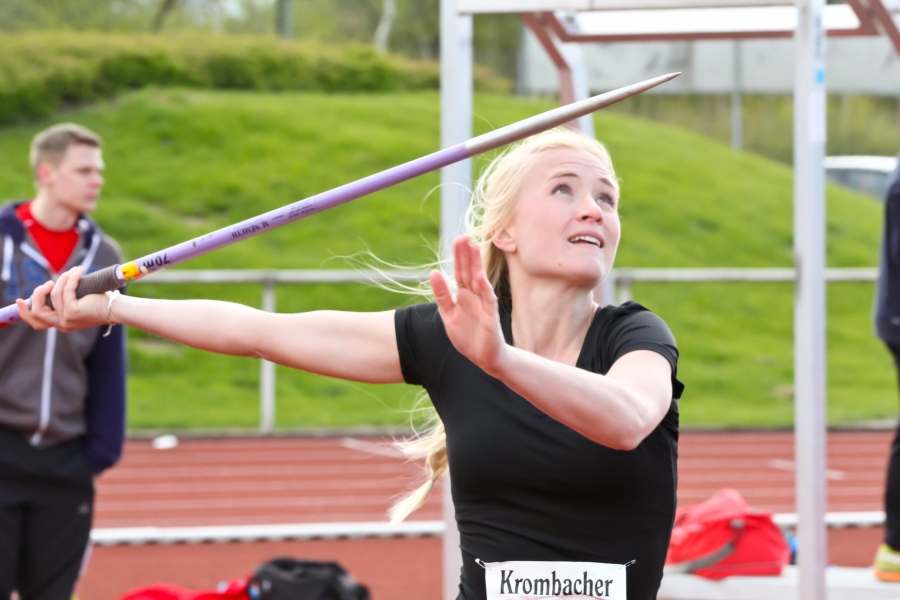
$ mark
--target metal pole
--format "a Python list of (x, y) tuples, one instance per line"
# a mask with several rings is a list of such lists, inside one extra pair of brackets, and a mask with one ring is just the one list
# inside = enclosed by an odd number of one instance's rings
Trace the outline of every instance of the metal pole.
[[(262, 359), (260, 363), (260, 432), (265, 433), (270, 433), (274, 430), (275, 416), (275, 392), (276, 378), (275, 363)], [(269, 312), (275, 312), (276, 299), (274, 278), (268, 278), (263, 281), (262, 302), (262, 310)]]
[[(440, 70), (441, 148), (448, 148), (472, 138), (473, 92), (472, 52), (472, 15), (458, 15), (455, 0), (441, 0), (441, 59)], [(472, 177), (472, 160), (466, 159), (441, 169), (441, 228), (440, 255), (444, 261), (452, 256), (453, 239), (465, 231), (464, 218), (469, 202)]]
[(825, 569), (827, 556), (826, 503), (826, 414), (825, 255), (824, 152), (826, 132), (825, 109), (825, 36), (822, 17), (826, 0), (797, 0), (797, 27), (795, 35), (794, 150), (794, 243), (797, 272), (794, 321), (795, 371), (795, 420), (796, 494), (799, 546), (798, 554), (799, 580), (798, 599), (803, 600), (821, 600), (827, 597)]
[[(472, 49), (472, 16), (459, 14), (456, 0), (440, 0), (440, 72), (441, 148), (449, 148), (472, 137), (473, 94)], [(464, 216), (469, 205), (472, 176), (472, 162), (470, 158), (441, 169), (441, 216), (440, 257), (448, 271), (452, 269), (452, 241), (465, 231)], [(459, 593), (459, 581), (462, 564), (459, 535), (451, 492), (450, 473), (443, 476), (442, 497), (445, 532), (442, 539), (443, 600), (455, 600)]]
[[(582, 44), (578, 43), (565, 43), (559, 42), (560, 51), (568, 64), (571, 75), (573, 94), (573, 101), (583, 100), (590, 97), (588, 71)], [(589, 137), (596, 139), (593, 114), (581, 116), (578, 120), (578, 127), (580, 131)], [(571, 31), (577, 31), (578, 23), (574, 14), (568, 13), (567, 17)]]
[(618, 289), (615, 298), (616, 302), (620, 305), (628, 301), (632, 300), (632, 280), (628, 278), (620, 278), (618, 281)]
[(733, 45), (733, 87), (731, 107), (732, 111), (731, 130), (731, 138), (732, 148), (736, 151), (741, 151), (743, 147), (743, 101), (742, 78), (742, 40), (734, 40)]

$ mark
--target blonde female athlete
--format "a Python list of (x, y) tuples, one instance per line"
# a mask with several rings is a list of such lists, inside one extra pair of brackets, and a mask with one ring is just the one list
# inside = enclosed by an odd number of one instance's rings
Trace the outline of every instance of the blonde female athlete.
[[(677, 347), (664, 321), (635, 303), (600, 308), (591, 293), (610, 272), (620, 237), (619, 186), (609, 154), (600, 143), (564, 129), (532, 137), (498, 157), (483, 174), (474, 195), (470, 237), (458, 237), (453, 248), (457, 292), (438, 270), (430, 275), (435, 302), (379, 313), (319, 311), (301, 314), (272, 314), (235, 304), (203, 300), (175, 301), (96, 296), (74, 299), (81, 270), (75, 269), (35, 290), (32, 310), (19, 300), (21, 317), (37, 329), (53, 327), (66, 331), (109, 323), (123, 323), (193, 347), (226, 354), (263, 358), (291, 367), (350, 380), (377, 383), (407, 382), (425, 387), (446, 431), (446, 453), (439, 447), (431, 466), (442, 470), (440, 457), (448, 457), (463, 559), (459, 597), (468, 600), (525, 597), (545, 588), (549, 595), (622, 596), (617, 582), (590, 577), (562, 579), (567, 564), (633, 565), (626, 570), (628, 600), (651, 600), (657, 595), (675, 510), (678, 415), (676, 401), (684, 387), (676, 380)], [(498, 567), (499, 590), (485, 586), (489, 575), (481, 563), (533, 562)], [(534, 570), (544, 563), (553, 567), (552, 575)], [(45, 306), (49, 294), (56, 312)]]

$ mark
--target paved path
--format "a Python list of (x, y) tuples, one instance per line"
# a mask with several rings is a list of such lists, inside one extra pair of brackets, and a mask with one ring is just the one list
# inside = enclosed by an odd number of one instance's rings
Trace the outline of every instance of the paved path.
[[(375, 439), (338, 438), (277, 438), (186, 440), (172, 450), (153, 450), (149, 442), (129, 441), (122, 464), (99, 480), (95, 527), (223, 525), (360, 521), (381, 521), (392, 499), (424, 478), (420, 465), (406, 462), (389, 444)], [(113, 600), (130, 587), (163, 581), (197, 588), (250, 571), (261, 561), (282, 554), (337, 559), (372, 588), (374, 600), (437, 599), (440, 593), (440, 541), (435, 538), (121, 547), (96, 548), (89, 572), (80, 588), (82, 600)], [(793, 438), (790, 433), (684, 433), (680, 447), (678, 499), (681, 504), (698, 503), (725, 486), (737, 489), (750, 504), (774, 512), (793, 512)], [(882, 509), (883, 481), (891, 435), (887, 432), (834, 432), (828, 437), (828, 511), (867, 511)], [(869, 563), (882, 531), (874, 529), (832, 531), (829, 558), (836, 564), (861, 566)], [(441, 519), (440, 493), (436, 493), (413, 518), (427, 520)]]

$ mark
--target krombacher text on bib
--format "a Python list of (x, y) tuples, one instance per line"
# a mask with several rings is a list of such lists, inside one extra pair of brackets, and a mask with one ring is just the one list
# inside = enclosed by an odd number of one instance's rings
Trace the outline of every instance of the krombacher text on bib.
[(485, 569), (486, 596), (488, 600), (510, 600), (544, 598), (602, 599), (626, 600), (626, 565), (583, 562), (519, 561), (509, 562), (481, 563)]

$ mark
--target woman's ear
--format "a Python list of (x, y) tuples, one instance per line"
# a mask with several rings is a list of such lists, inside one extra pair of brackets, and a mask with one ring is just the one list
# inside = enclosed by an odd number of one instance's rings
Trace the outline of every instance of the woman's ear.
[(506, 226), (497, 231), (493, 232), (491, 238), (493, 245), (505, 253), (514, 253), (516, 250), (516, 244), (512, 233)]

